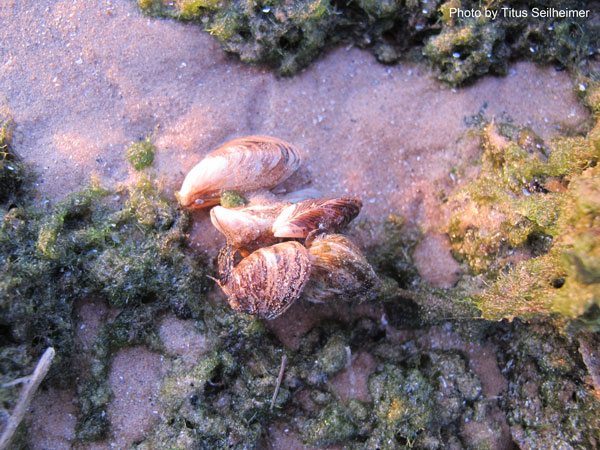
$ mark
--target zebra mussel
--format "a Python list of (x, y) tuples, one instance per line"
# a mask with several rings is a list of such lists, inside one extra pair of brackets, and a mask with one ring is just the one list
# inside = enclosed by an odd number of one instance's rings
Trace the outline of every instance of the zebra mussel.
[[(349, 299), (365, 300), (374, 297), (380, 283), (373, 269), (356, 245), (343, 235), (337, 234), (357, 216), (362, 206), (362, 199), (354, 197), (310, 198), (293, 203), (289, 201), (254, 204), (236, 208), (214, 207), (210, 213), (211, 223), (225, 236), (227, 243), (219, 254), (219, 278), (217, 282), (225, 294), (232, 309), (266, 319), (274, 319), (283, 313), (301, 296), (312, 302), (322, 302)], [(180, 190), (176, 195), (182, 206), (193, 209), (217, 205), (224, 190), (245, 193), (273, 188), (293, 174), (300, 165), (300, 154), (294, 146), (277, 138), (262, 136), (249, 136), (227, 142), (209, 154), (188, 173)], [(234, 261), (238, 252), (244, 257), (236, 266)]]

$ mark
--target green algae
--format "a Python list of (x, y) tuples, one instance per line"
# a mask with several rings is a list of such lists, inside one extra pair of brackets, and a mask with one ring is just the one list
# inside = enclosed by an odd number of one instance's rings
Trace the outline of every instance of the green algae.
[[(503, 2), (485, 3), (467, 0), (398, 1), (386, 0), (359, 0), (352, 2), (341, 2), (330, 0), (305, 0), (290, 2), (278, 0), (237, 1), (225, 0), (182, 0), (167, 3), (157, 0), (137, 0), (139, 7), (147, 14), (194, 22), (216, 37), (226, 51), (237, 54), (243, 62), (270, 64), (282, 75), (293, 75), (316, 58), (323, 49), (340, 43), (348, 43), (370, 49), (381, 63), (393, 63), (402, 58), (425, 59), (430, 62), (439, 78), (454, 86), (462, 84), (484, 74), (507, 74), (509, 60), (528, 59), (536, 62), (556, 64), (558, 68), (589, 71), (586, 64), (598, 47), (600, 33), (597, 25), (585, 17), (555, 18), (533, 16), (533, 9), (581, 10), (584, 6), (573, 0), (557, 0), (531, 3), (526, 5)], [(454, 10), (473, 11), (482, 17), (463, 17)], [(511, 17), (507, 10), (518, 12), (521, 17)]]
[(305, 425), (303, 438), (309, 445), (326, 446), (349, 441), (355, 435), (356, 431), (355, 427), (342, 408), (331, 405), (325, 407), (320, 411), (318, 416), (307, 421)]
[(349, 348), (342, 337), (334, 335), (330, 338), (322, 349), (314, 355), (315, 359), (315, 368), (321, 372), (323, 378), (334, 375), (344, 368), (349, 362)]
[(0, 203), (5, 203), (11, 200), (20, 193), (20, 189), (26, 176), (26, 172), (24, 167), (15, 153), (11, 150), (11, 143), (13, 124), (10, 116), (3, 114), (0, 110)]
[(471, 78), (480, 76), (490, 72), (496, 74), (506, 74), (508, 70), (507, 50), (500, 49), (507, 36), (504, 28), (493, 22), (484, 19), (474, 20), (464, 22), (459, 25), (445, 27), (443, 31), (429, 40), (423, 50), (423, 54), (431, 60), (439, 78), (454, 86), (463, 83)]
[[(377, 273), (393, 279), (400, 288), (409, 288), (418, 282), (419, 276), (412, 255), (414, 250), (421, 239), (422, 233), (418, 227), (408, 225), (404, 217), (400, 215), (389, 215), (378, 232), (383, 236), (382, 240), (367, 250), (367, 256)], [(364, 230), (372, 231), (377, 225), (364, 221), (358, 225)]]
[[(427, 352), (417, 355), (414, 347), (405, 345), (403, 350), (395, 357), (386, 357), (387, 363), (369, 378), (369, 389), (374, 401), (374, 410), (377, 417), (377, 424), (367, 444), (371, 448), (389, 449), (404, 446), (420, 448), (440, 448), (444, 442), (460, 442), (462, 438), (459, 426), (466, 417), (472, 417), (475, 404), (483, 399), (481, 384), (477, 376), (467, 368), (466, 361), (460, 353), (455, 351), (439, 351)], [(480, 420), (492, 421), (488, 411), (482, 411)]]
[(362, 231), (380, 236), (379, 241), (367, 249), (366, 255), (381, 280), (381, 285), (375, 297), (383, 304), (386, 320), (395, 328), (420, 328), (442, 323), (450, 319), (468, 319), (481, 316), (472, 299), (473, 292), (477, 290), (469, 280), (459, 283), (454, 289), (443, 289), (434, 287), (421, 278), (414, 262), (413, 253), (423, 235), (423, 231), (416, 225), (407, 223), (402, 215), (392, 214), (379, 224), (363, 221), (357, 225)]
[[(369, 380), (369, 390), (373, 401), (365, 403), (355, 400), (346, 403), (336, 400), (334, 396), (321, 394), (318, 404), (323, 406), (305, 420), (299, 419), (298, 412), (293, 416), (306, 443), (313, 445), (341, 444), (349, 448), (400, 448), (404, 446), (419, 448), (441, 448), (449, 443), (480, 448), (497, 448), (504, 420), (496, 415), (489, 406), (495, 402), (495, 398), (487, 398), (483, 392), (481, 381), (468, 367), (467, 355), (455, 350), (439, 351), (421, 351), (410, 341), (402, 345), (392, 345), (376, 338), (365, 341), (377, 346), (373, 353), (381, 364)], [(530, 329), (516, 321), (513, 325), (487, 326), (489, 334), (504, 353), (500, 358), (503, 370), (509, 375), (509, 394), (499, 403), (509, 420), (510, 432), (515, 442), (533, 445), (555, 441), (568, 443), (578, 448), (585, 448), (597, 439), (598, 404), (589, 388), (572, 380), (582, 380), (585, 369), (574, 345), (551, 327), (541, 324)], [(524, 393), (517, 390), (527, 384), (528, 379), (541, 386), (538, 395), (548, 403), (543, 411), (545, 417), (554, 416), (559, 425), (547, 429), (538, 422), (522, 421), (519, 415), (525, 413), (532, 418), (536, 412), (528, 411), (527, 401), (540, 404), (532, 392)], [(531, 373), (530, 360), (534, 360), (538, 376)], [(568, 388), (567, 393), (575, 392), (575, 396), (563, 395), (561, 388)], [(475, 432), (468, 427), (474, 423)], [(364, 413), (372, 409), (375, 414)]]
[[(253, 447), (260, 435), (261, 425), (264, 416), (268, 414), (269, 398), (276, 375), (276, 367), (273, 363), (273, 374), (253, 376), (251, 368), (236, 359), (233, 354), (225, 351), (218, 353), (213, 353), (205, 357), (190, 371), (177, 372), (168, 377), (163, 386), (162, 401), (168, 414), (175, 414), (183, 417), (188, 427), (193, 427), (197, 445), (216, 448), (222, 448), (234, 443), (238, 447)], [(237, 413), (233, 415), (233, 404)]]
[(127, 158), (130, 163), (137, 171), (141, 171), (152, 164), (154, 160), (154, 155), (157, 149), (149, 137), (146, 140), (131, 144), (127, 151)]
[[(111, 355), (120, 348), (142, 344), (156, 348), (157, 318), (162, 312), (169, 311), (182, 318), (198, 317), (203, 313), (199, 298), (206, 288), (204, 267), (183, 250), (189, 221), (187, 215), (163, 199), (156, 185), (142, 177), (136, 186), (131, 187), (124, 201), (119, 197), (119, 209), (98, 218), (98, 228), (104, 231), (103, 246), (89, 250), (92, 256), (86, 260), (87, 287), (91, 292), (104, 298), (110, 306), (121, 308), (117, 317), (104, 325), (94, 346), (91, 357), (91, 376), (82, 391), (80, 405), (82, 415), (77, 427), (78, 438), (97, 440), (105, 435), (108, 425), (105, 410), (110, 397), (107, 379)], [(94, 211), (98, 211), (99, 205), (94, 205)], [(70, 238), (68, 233), (65, 240)]]
[[(239, 315), (223, 305), (210, 310), (200, 328), (214, 341), (214, 350), (189, 367), (176, 359), (170, 372), (163, 381), (160, 397), (160, 401), (165, 418), (137, 448), (257, 448), (262, 434), (269, 420), (290, 399), (290, 388), (284, 384), (279, 392), (274, 404), (274, 411), (270, 407), (271, 401), (283, 353), (282, 349), (262, 327), (255, 324), (256, 320), (247, 316)], [(228, 333), (219, 324), (229, 324)]]
[(142, 10), (149, 14), (176, 18), (180, 20), (196, 22), (218, 39), (225, 50), (238, 54), (242, 61), (254, 63), (268, 63), (277, 66), (281, 74), (294, 74), (316, 57), (323, 46), (334, 15), (334, 9), (328, 0), (303, 0), (295, 2), (286, 2), (265, 0), (243, 2), (204, 0), (184, 0), (167, 5), (156, 1), (140, 0), (138, 4)]
[(392, 448), (396, 446), (413, 442), (419, 433), (432, 427), (434, 418), (433, 411), (433, 403), (431, 397), (433, 389), (421, 372), (413, 368), (407, 371), (392, 365), (385, 365), (381, 373), (372, 376), (370, 380), (369, 389), (375, 400), (376, 404), (375, 412), (381, 427), (379, 433), (381, 442), (376, 442), (384, 448)]
[(122, 348), (141, 345), (156, 351), (163, 351), (163, 347), (158, 337), (158, 316), (166, 310), (166, 306), (156, 302), (137, 306), (133, 308), (124, 308), (111, 320), (104, 319), (90, 353), (87, 357), (90, 367), (89, 376), (78, 385), (79, 415), (76, 427), (76, 434), (78, 439), (89, 441), (94, 441), (106, 437), (110, 423), (106, 413), (108, 404), (112, 398), (112, 392), (108, 382), (108, 377), (111, 363), (112, 355)]
[(548, 447), (593, 448), (600, 437), (600, 415), (599, 404), (592, 391), (583, 382), (586, 371), (578, 351), (577, 345), (567, 336), (558, 332), (552, 325), (541, 323), (525, 325), (517, 320), (511, 325), (504, 325), (496, 340), (502, 350), (499, 355), (500, 366), (509, 383), (507, 395), (502, 399), (502, 408), (507, 412), (507, 421), (516, 444), (522, 447), (533, 446), (544, 448)]
[(244, 198), (238, 193), (231, 191), (226, 191), (221, 194), (220, 203), (223, 207), (228, 208), (233, 208), (243, 206), (246, 202)]
[[(358, 428), (356, 424), (368, 421), (368, 413), (354, 402), (350, 407), (337, 402), (326, 381), (347, 366), (349, 331), (336, 326), (313, 329), (303, 340), (298, 351), (283, 351), (281, 344), (262, 328), (250, 327), (244, 324), (245, 315), (237, 314), (225, 306), (215, 306), (201, 328), (214, 339), (214, 350), (190, 367), (175, 359), (172, 369), (163, 382), (160, 399), (165, 418), (137, 448), (181, 448), (183, 441), (187, 448), (259, 448), (268, 425), (275, 418), (296, 418), (297, 433), (308, 443), (327, 445), (332, 443), (349, 442)], [(310, 391), (311, 402), (320, 407), (314, 413), (301, 411), (291, 406), (293, 392)], [(270, 405), (280, 367), (281, 359), (284, 354), (289, 358), (283, 382), (272, 409)], [(232, 333), (223, 333), (215, 323), (232, 323)]]
[[(527, 59), (540, 63), (554, 63), (558, 69), (570, 68), (576, 70), (583, 69), (587, 58), (594, 54), (598, 37), (598, 28), (584, 17), (565, 18), (535, 17), (533, 13), (534, 8), (541, 10), (548, 8), (579, 11), (586, 7), (579, 3), (571, 0), (551, 2), (522, 4), (511, 4), (507, 2), (498, 2), (494, 4), (479, 4), (475, 2), (450, 0), (441, 6), (443, 24), (441, 32), (429, 39), (423, 50), (424, 55), (431, 61), (439, 78), (455, 86), (487, 73), (502, 75), (507, 73), (509, 61), (516, 59)], [(451, 14), (451, 8), (479, 11), (481, 17), (463, 17), (456, 13)]]
[(482, 128), (481, 139), (483, 150), (480, 174), (455, 194), (451, 201), (455, 208), (447, 228), (454, 254), (468, 264), (473, 273), (487, 277), (489, 287), (474, 298), (484, 317), (491, 320), (516, 317), (529, 318), (557, 313), (563, 316), (582, 319), (592, 327), (598, 326), (596, 316), (584, 317), (591, 307), (600, 303), (597, 260), (598, 256), (597, 240), (599, 211), (596, 198), (600, 197), (599, 173), (596, 165), (600, 157), (598, 134), (600, 129), (598, 124), (584, 137), (564, 137), (555, 140), (546, 148), (527, 131), (517, 130), (503, 137), (493, 123)]
[[(162, 198), (159, 187), (143, 176), (136, 185), (118, 192), (111, 192), (94, 183), (87, 189), (70, 195), (54, 206), (32, 206), (21, 181), (27, 178), (27, 170), (11, 152), (5, 131), (3, 137), (3, 186), (11, 189), (3, 198), (0, 211), (0, 265), (3, 276), (0, 282), (0, 328), (2, 332), (2, 376), (5, 381), (27, 375), (32, 364), (48, 346), (56, 348), (56, 355), (48, 377), (50, 383), (66, 386), (74, 381), (70, 367), (73, 357), (74, 330), (73, 313), (75, 302), (95, 297), (104, 298), (109, 306), (120, 308), (117, 317), (104, 326), (91, 357), (91, 377), (79, 382), (81, 414), (78, 426), (79, 438), (97, 439), (105, 434), (108, 426), (104, 409), (110, 398), (110, 390), (106, 383), (111, 354), (119, 348), (140, 343), (149, 344), (155, 332), (156, 317), (160, 312), (170, 311), (180, 317), (198, 316), (201, 312), (197, 299), (206, 288), (204, 266), (189, 255), (185, 248), (186, 231), (189, 225), (187, 214)], [(8, 410), (13, 400), (12, 395), (2, 390), (3, 408)]]
[[(558, 18), (535, 16), (534, 9), (543, 10), (550, 9), (579, 11), (586, 8), (581, 3), (569, 0), (563, 1), (517, 4), (502, 2), (482, 4), (476, 2), (451, 0), (442, 4), (440, 8), (443, 25), (440, 33), (430, 38), (424, 47), (423, 53), (431, 62), (439, 78), (454, 86), (462, 84), (486, 73), (506, 75), (509, 61), (517, 59), (526, 59), (541, 63), (552, 63), (560, 70), (569, 68), (575, 71), (585, 69), (587, 58), (594, 54), (598, 37), (598, 28), (584, 17)], [(451, 14), (451, 8), (476, 11), (481, 17), (463, 17), (457, 13)]]

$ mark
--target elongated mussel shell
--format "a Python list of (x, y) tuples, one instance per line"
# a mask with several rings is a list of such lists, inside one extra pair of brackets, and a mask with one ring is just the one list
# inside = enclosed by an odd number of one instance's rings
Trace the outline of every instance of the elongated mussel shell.
[(286, 238), (305, 238), (312, 232), (316, 230), (326, 232), (332, 232), (339, 231), (358, 215), (362, 206), (362, 202), (360, 198), (350, 197), (343, 197), (339, 198), (327, 198), (306, 200), (289, 206), (283, 210), (273, 225), (273, 233), (275, 237)]
[(307, 281), (311, 271), (308, 251), (301, 243), (290, 241), (262, 248), (252, 253), (231, 270), (232, 259), (230, 254), (225, 256), (225, 263), (220, 262), (221, 279), (220, 286), (227, 296), (230, 307), (237, 311), (249, 314), (253, 314), (265, 319), (273, 319), (282, 314), (300, 295)]
[(290, 144), (280, 139), (264, 136), (249, 136), (227, 142), (209, 154), (192, 169), (185, 178), (180, 191), (176, 195), (182, 206), (192, 209), (215, 205), (219, 203), (220, 194), (224, 191), (248, 192), (263, 188), (269, 189), (279, 184), (289, 177), (300, 165), (301, 159), (298, 150)]
[(344, 236), (339, 234), (333, 234), (319, 236), (311, 242), (309, 249), (311, 264), (311, 275), (303, 294), (305, 299), (315, 302), (324, 302), (338, 298), (345, 300), (357, 299), (363, 300), (375, 297), (380, 286), (380, 281), (369, 263), (356, 245)]
[(228, 242), (236, 249), (254, 250), (260, 246), (269, 245), (274, 243), (278, 240), (273, 236), (272, 227), (273, 223), (280, 213), (290, 203), (279, 203), (281, 204), (255, 206), (231, 209), (220, 206), (216, 206), (211, 210), (210, 215), (212, 224), (226, 237)]

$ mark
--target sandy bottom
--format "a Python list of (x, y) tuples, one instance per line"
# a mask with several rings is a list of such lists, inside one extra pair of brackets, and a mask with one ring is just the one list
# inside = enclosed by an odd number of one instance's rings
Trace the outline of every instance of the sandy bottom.
[[(566, 73), (525, 63), (515, 64), (506, 78), (486, 78), (467, 88), (452, 90), (435, 81), (425, 67), (407, 64), (390, 67), (379, 65), (370, 54), (351, 47), (335, 49), (293, 79), (279, 79), (266, 69), (246, 66), (220, 51), (215, 41), (195, 26), (141, 16), (132, 0), (39, 0), (32, 2), (5, 0), (0, 8), (0, 106), (7, 106), (16, 122), (15, 149), (38, 172), (41, 195), (52, 201), (87, 185), (93, 176), (109, 187), (132, 181), (136, 176), (124, 157), (127, 146), (150, 135), (158, 149), (153, 169), (171, 200), (188, 170), (213, 148), (229, 139), (250, 134), (270, 134), (294, 143), (304, 154), (303, 166), (286, 187), (315, 187), (326, 195), (357, 195), (365, 202), (360, 218), (379, 222), (391, 213), (400, 213), (428, 233), (415, 254), (420, 273), (438, 286), (451, 286), (460, 274), (438, 229), (444, 214), (440, 197), (465, 180), (451, 176), (451, 169), (469, 166), (479, 150), (466, 135), (472, 116), (484, 110), (486, 117), (528, 125), (546, 141), (562, 130), (579, 125), (588, 116), (572, 92), (572, 84)], [(116, 419), (108, 442), (91, 446), (124, 448), (141, 438), (156, 421), (154, 398), (169, 360), (140, 348), (124, 350), (116, 356), (110, 376), (116, 396), (108, 413)], [(40, 395), (32, 409), (33, 448), (68, 448), (74, 436), (74, 394), (62, 391)], [(165, 318), (160, 332), (171, 354), (193, 359), (206, 351), (208, 344), (187, 325)], [(198, 251), (212, 257), (224, 240), (210, 225), (207, 212), (197, 212), (191, 239)], [(365, 380), (359, 376), (373, 369), (368, 355), (358, 355), (352, 366), (336, 378), (338, 385), (354, 384), (352, 396), (365, 398)], [(81, 325), (95, 328), (100, 307), (83, 308)], [(293, 440), (275, 423), (272, 436), (281, 436), (282, 449)], [(56, 426), (49, 428), (43, 418), (51, 407)], [(89, 336), (80, 333), (80, 348), (90, 346)], [(378, 236), (358, 236), (361, 245), (367, 245)]]

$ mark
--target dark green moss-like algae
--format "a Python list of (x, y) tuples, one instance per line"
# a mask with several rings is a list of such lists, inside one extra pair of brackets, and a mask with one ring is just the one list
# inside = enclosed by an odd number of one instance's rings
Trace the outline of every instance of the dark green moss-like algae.
[[(87, 427), (91, 416), (104, 417), (103, 409), (111, 395), (105, 384), (110, 352), (121, 346), (146, 341), (156, 327), (158, 313), (170, 311), (180, 317), (191, 317), (199, 314), (199, 299), (206, 288), (206, 265), (185, 251), (185, 241), (189, 220), (187, 214), (165, 200), (156, 185), (144, 176), (130, 189), (117, 192), (108, 191), (95, 184), (66, 198), (55, 205), (32, 206), (33, 191), (22, 183), (28, 171), (11, 150), (9, 137), (10, 123), (4, 122), (1, 143), (3, 159), (0, 169), (2, 200), (0, 207), (0, 315), (2, 379), (8, 381), (27, 374), (34, 360), (49, 346), (56, 348), (56, 357), (49, 375), (50, 382), (65, 386), (72, 382), (74, 375), (71, 369), (74, 333), (73, 310), (75, 302), (94, 297), (104, 298), (108, 305), (118, 309), (117, 318), (105, 328), (95, 348), (96, 363), (93, 367), (90, 387), (81, 389), (94, 389), (93, 396), (82, 399), (83, 425), (80, 430), (82, 436), (96, 438), (106, 433), (106, 425)], [(4, 408), (8, 409), (12, 402), (12, 394), (3, 388)]]
[[(285, 75), (294, 74), (315, 59), (324, 48), (339, 43), (348, 43), (371, 50), (380, 62), (393, 63), (403, 58), (428, 60), (439, 78), (453, 85), (458, 85), (484, 74), (506, 74), (510, 60), (522, 59), (555, 64), (560, 68), (582, 69), (598, 49), (599, 28), (594, 20), (594, 9), (585, 2), (565, 0), (530, 2), (505, 1), (484, 3), (466, 0), (412, 0), (402, 1), (380, 0), (360, 0), (345, 2), (333, 0), (300, 0), (291, 2), (278, 0), (237, 1), (223, 0), (180, 0), (173, 2), (158, 0), (137, 0), (138, 5), (145, 13), (194, 22), (216, 37), (225, 50), (238, 55), (243, 62), (269, 64)], [(532, 8), (540, 10), (588, 11), (587, 17), (535, 17)], [(460, 16), (455, 10), (474, 13)], [(485, 11), (495, 13), (495, 19)], [(516, 11), (512, 15), (504, 11)]]

